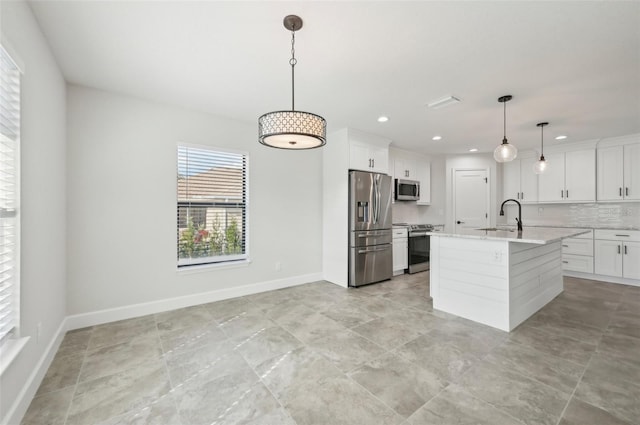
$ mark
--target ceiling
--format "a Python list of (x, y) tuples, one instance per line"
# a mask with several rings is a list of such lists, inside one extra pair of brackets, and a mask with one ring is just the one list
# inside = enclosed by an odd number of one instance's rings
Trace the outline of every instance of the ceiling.
[[(291, 36), (281, 23), (286, 14), (301, 15), (305, 25), (296, 35), (296, 109), (325, 116), (329, 132), (348, 126), (390, 138), (397, 147), (432, 154), (466, 153), (470, 147), (490, 153), (503, 137), (503, 105), (496, 99), (509, 93), (506, 128), (508, 140), (521, 150), (537, 148), (541, 142), (537, 122), (546, 121), (545, 146), (640, 132), (640, 2), (596, 1), (517, 2), (325, 1), (316, 2), (174, 1), (28, 1), (68, 82), (126, 94), (254, 123), (263, 112), (290, 108), (291, 88), (289, 60)], [(440, 109), (426, 108), (428, 103), (451, 94), (462, 102)], [(560, 133), (569, 136), (563, 143), (553, 139)], [(381, 114), (391, 118), (387, 123), (376, 122)], [(431, 140), (434, 135), (443, 136), (441, 141)]]

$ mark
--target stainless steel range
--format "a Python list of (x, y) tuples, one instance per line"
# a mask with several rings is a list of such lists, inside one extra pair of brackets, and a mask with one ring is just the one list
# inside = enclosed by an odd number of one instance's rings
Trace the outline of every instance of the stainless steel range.
[(429, 270), (430, 252), (430, 236), (426, 233), (434, 231), (434, 226), (430, 224), (413, 224), (408, 226), (408, 270), (410, 274), (422, 271)]

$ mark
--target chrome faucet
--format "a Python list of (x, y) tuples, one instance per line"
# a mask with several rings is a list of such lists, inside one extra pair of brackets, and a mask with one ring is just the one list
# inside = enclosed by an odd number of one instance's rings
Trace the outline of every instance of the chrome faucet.
[(521, 206), (520, 202), (514, 199), (507, 199), (502, 203), (501, 208), (499, 214), (500, 216), (504, 216), (504, 212), (503, 208), (506, 203), (510, 201), (511, 201), (515, 202), (518, 206), (518, 217), (516, 218), (517, 224), (517, 228), (518, 232), (522, 232), (523, 231), (522, 220), (522, 215)]

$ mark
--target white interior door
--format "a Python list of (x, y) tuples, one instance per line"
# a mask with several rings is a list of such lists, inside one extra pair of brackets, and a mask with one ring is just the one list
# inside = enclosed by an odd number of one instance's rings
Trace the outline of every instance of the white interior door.
[(454, 170), (454, 192), (453, 196), (454, 226), (456, 232), (466, 228), (471, 228), (475, 229), (488, 227), (489, 223), (489, 195), (488, 172), (485, 168), (475, 170)]

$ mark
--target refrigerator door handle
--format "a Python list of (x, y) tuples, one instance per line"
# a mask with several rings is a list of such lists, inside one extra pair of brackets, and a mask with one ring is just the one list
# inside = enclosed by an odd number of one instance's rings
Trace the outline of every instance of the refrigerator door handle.
[(378, 218), (378, 193), (377, 180), (377, 176), (374, 176), (373, 179), (373, 224), (377, 224)]
[(379, 179), (380, 181), (380, 175), (376, 175), (376, 207), (377, 211), (376, 216), (376, 224), (377, 224), (380, 218), (381, 200), (381, 193)]

